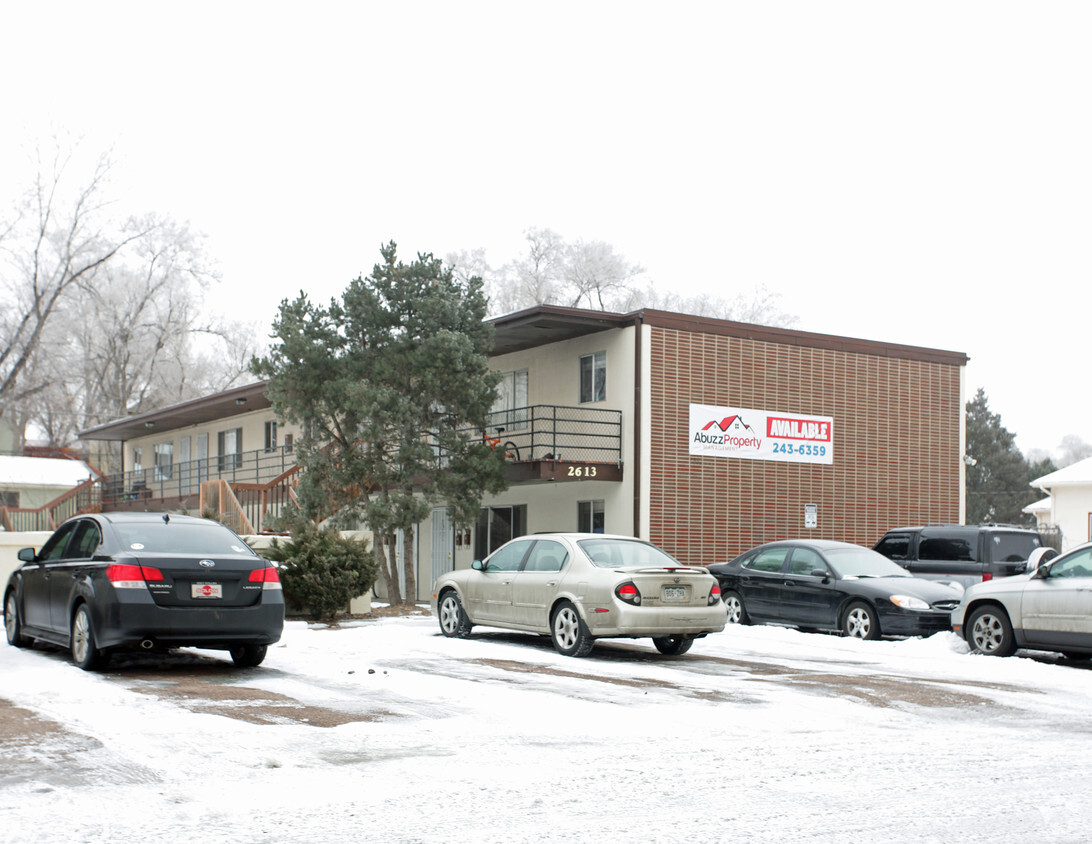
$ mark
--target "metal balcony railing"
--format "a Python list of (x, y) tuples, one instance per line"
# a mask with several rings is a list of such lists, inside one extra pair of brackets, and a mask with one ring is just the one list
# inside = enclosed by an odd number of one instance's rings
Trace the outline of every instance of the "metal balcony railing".
[(144, 468), (109, 477), (104, 484), (102, 499), (104, 505), (112, 505), (121, 502), (149, 499), (171, 499), (198, 496), (202, 482), (220, 480), (235, 484), (267, 484), (296, 466), (293, 448), (281, 447), (237, 453), (179, 463)]
[(620, 465), (622, 454), (622, 411), (597, 408), (547, 405), (536, 405), (490, 413), (484, 434), (487, 442), (499, 449), (503, 448), (509, 461), (520, 462), (545, 460)]

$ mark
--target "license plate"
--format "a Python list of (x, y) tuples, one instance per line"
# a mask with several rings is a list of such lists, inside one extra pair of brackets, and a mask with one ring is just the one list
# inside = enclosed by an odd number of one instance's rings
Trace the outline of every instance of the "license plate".
[(663, 601), (687, 601), (687, 587), (683, 586), (665, 586), (663, 589)]
[(218, 583), (209, 583), (195, 583), (191, 584), (191, 597), (195, 599), (222, 599), (222, 584)]

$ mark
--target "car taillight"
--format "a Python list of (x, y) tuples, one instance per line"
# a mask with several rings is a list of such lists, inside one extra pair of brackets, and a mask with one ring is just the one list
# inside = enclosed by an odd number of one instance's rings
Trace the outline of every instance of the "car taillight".
[(121, 564), (112, 564), (107, 566), (105, 572), (108, 579), (115, 588), (146, 588), (146, 582), (160, 582), (164, 580), (162, 573), (159, 569), (148, 566)]
[(993, 579), (993, 574), (989, 572), (985, 572), (982, 577), (983, 582), (989, 581)]
[(715, 583), (712, 588), (708, 597), (708, 605), (712, 606), (721, 601), (721, 590), (719, 584)]
[(627, 603), (634, 605), (641, 605), (641, 594), (633, 582), (625, 582), (616, 587), (615, 592), (618, 598)]
[(263, 584), (263, 590), (274, 590), (282, 588), (279, 577), (279, 573), (275, 567), (267, 567), (266, 568), (256, 569), (251, 571), (248, 577), (249, 582), (259, 582)]

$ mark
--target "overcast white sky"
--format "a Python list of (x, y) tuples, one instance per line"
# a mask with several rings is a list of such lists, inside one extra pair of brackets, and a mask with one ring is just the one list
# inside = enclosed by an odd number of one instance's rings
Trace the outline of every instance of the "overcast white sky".
[(379, 244), (394, 239), (404, 257), (482, 247), (495, 265), (517, 256), (527, 227), (550, 227), (567, 238), (607, 241), (664, 288), (728, 296), (765, 284), (804, 330), (966, 352), (968, 399), (981, 385), (1022, 448), (1055, 449), (1066, 433), (1092, 441), (1083, 379), (1090, 263), (1092, 6), (1082, 2), (565, 3), (191, 3), (10, 4), (0, 31), (0, 154), (10, 177), (36, 141), (61, 128), (82, 136), (91, 148), (115, 148), (117, 191), (134, 208), (169, 214), (209, 234), (209, 250), (220, 260), (223, 308), (268, 324), (281, 300), (303, 290), (323, 302), (377, 262)]

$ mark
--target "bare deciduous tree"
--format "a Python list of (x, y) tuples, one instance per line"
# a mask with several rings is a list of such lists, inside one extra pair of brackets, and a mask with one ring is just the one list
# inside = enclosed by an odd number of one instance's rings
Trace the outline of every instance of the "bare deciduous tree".
[(246, 376), (250, 359), (256, 351), (256, 328), (214, 319), (202, 312), (203, 295), (217, 279), (202, 248), (202, 238), (168, 218), (149, 215), (118, 218), (105, 198), (110, 159), (100, 156), (83, 188), (69, 189), (78, 179), (71, 157), (58, 154), (48, 166), (39, 161), (38, 180), (13, 215), (14, 222), (4, 228), (0, 329), (0, 412), (20, 432), (29, 424), (43, 432), (51, 445), (70, 445), (81, 428), (224, 388)]
[(110, 215), (101, 195), (111, 165), (106, 155), (99, 158), (88, 181), (81, 187), (69, 189), (71, 157), (58, 149), (48, 163), (40, 159), (35, 184), (21, 199), (7, 225), (0, 255), (0, 397), (0, 417), (15, 407), (20, 401), (43, 390), (47, 382), (41, 377), (46, 368), (32, 366), (48, 325), (74, 285), (91, 283), (99, 269), (129, 244), (147, 234), (134, 220), (117, 221)]

